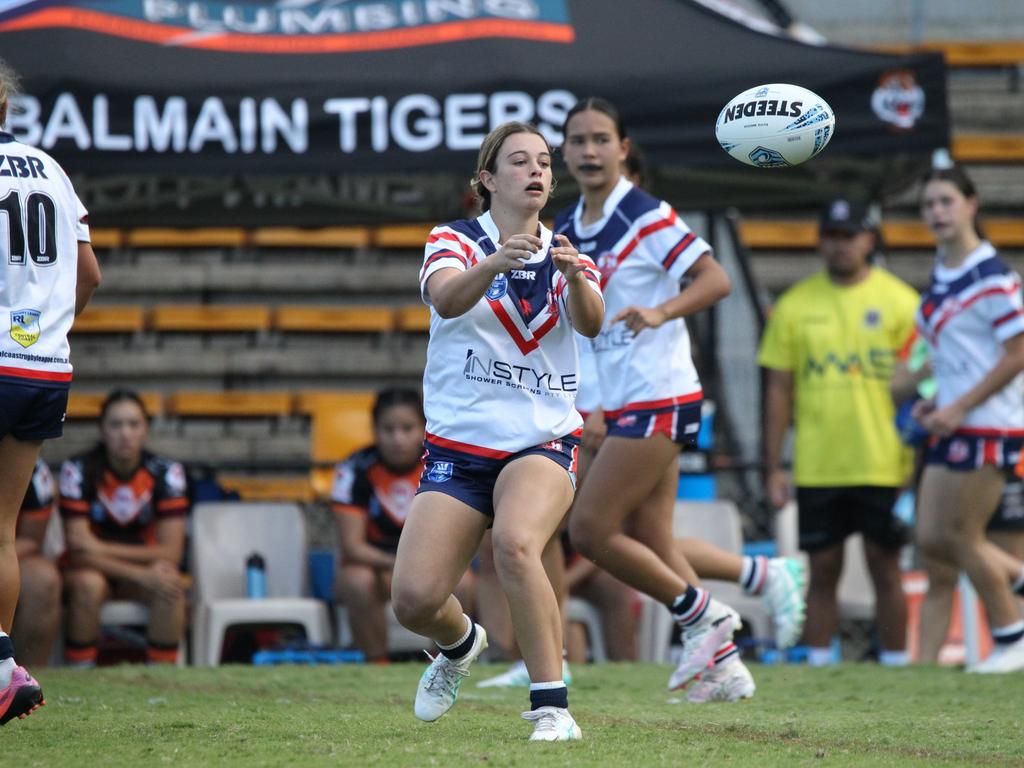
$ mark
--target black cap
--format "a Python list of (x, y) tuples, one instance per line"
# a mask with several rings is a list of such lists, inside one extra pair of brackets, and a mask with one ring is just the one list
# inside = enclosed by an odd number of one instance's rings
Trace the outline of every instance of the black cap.
[(864, 231), (874, 231), (877, 226), (867, 206), (857, 201), (840, 198), (829, 202), (822, 212), (820, 220), (820, 231), (838, 231), (854, 234)]

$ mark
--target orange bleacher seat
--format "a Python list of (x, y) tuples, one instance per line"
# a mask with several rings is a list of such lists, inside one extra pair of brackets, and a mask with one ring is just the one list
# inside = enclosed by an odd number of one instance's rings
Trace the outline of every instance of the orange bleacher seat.
[(131, 333), (143, 331), (145, 323), (145, 310), (139, 306), (97, 306), (89, 305), (75, 319), (72, 329), (72, 333)]
[(169, 396), (167, 404), (169, 413), (180, 416), (197, 417), (283, 417), (292, 413), (293, 394), (286, 392), (250, 391), (180, 391)]
[(247, 501), (287, 501), (305, 503), (313, 501), (314, 496), (312, 483), (308, 476), (259, 476), (237, 475), (220, 475), (217, 482), (226, 489), (236, 491)]
[(1024, 63), (1024, 40), (963, 41), (945, 40), (943, 41), (926, 41), (916, 45), (908, 44), (883, 44), (871, 47), (877, 50), (898, 53), (909, 53), (917, 51), (939, 52), (944, 54), (947, 64), (951, 67), (974, 68), (1015, 66)]
[(415, 223), (409, 224), (384, 225), (377, 228), (373, 234), (373, 244), (380, 248), (413, 249), (422, 250), (432, 229), (431, 225)]
[[(72, 419), (97, 419), (100, 415), (102, 404), (107, 397), (107, 393), (79, 393), (72, 390), (69, 394), (67, 412), (67, 418)], [(143, 392), (139, 393), (147, 412), (150, 417), (163, 415), (164, 396), (157, 392)]]
[(335, 307), (291, 306), (283, 306), (276, 309), (274, 326), (277, 330), (289, 332), (381, 333), (393, 331), (394, 327), (394, 316), (391, 308), (382, 306)]
[(94, 249), (105, 249), (118, 248), (122, 246), (124, 242), (124, 235), (122, 231), (117, 229), (95, 228), (90, 228), (90, 241)]
[(964, 134), (958, 136), (954, 136), (952, 140), (952, 153), (955, 159), (960, 162), (989, 163), (1013, 163), (1024, 162), (1024, 135), (978, 134)]
[(401, 331), (410, 332), (428, 332), (430, 328), (430, 310), (426, 305), (420, 304), (414, 304), (396, 308), (395, 313), (395, 318), (396, 328)]
[(247, 241), (247, 232), (240, 228), (214, 228), (179, 229), (173, 228), (140, 228), (129, 231), (127, 235), (127, 245), (138, 248), (243, 247)]
[(323, 410), (364, 411), (369, 413), (375, 400), (376, 393), (369, 391), (304, 390), (295, 395), (295, 412), (301, 414), (312, 415)]
[(373, 443), (372, 419), (371, 410), (376, 394), (372, 392), (305, 391), (296, 395), (296, 412), (308, 414), (311, 418), (311, 435), (310, 458), (316, 465), (309, 475), (316, 497), (325, 498), (329, 495), (333, 476), (333, 464), (343, 459), (355, 451)]
[[(818, 242), (818, 224), (814, 221), (778, 221), (753, 219), (742, 221), (739, 225), (740, 239), (748, 248), (781, 250), (790, 249), (814, 249)], [(883, 222), (882, 233), (886, 246), (892, 249), (908, 248), (919, 249), (930, 249), (935, 247), (934, 239), (924, 223), (917, 220), (890, 220)], [(981, 224), (987, 238), (998, 247), (1024, 247), (1024, 225), (1017, 219), (983, 219)]]
[(269, 227), (255, 229), (251, 234), (251, 242), (253, 246), (268, 247), (307, 248), (364, 248), (370, 245), (370, 230), (365, 227), (332, 227), (313, 229), (304, 229), (289, 227)]
[(265, 306), (223, 305), (188, 305), (169, 304), (156, 306), (151, 312), (150, 325), (153, 330), (165, 332), (256, 332), (269, 330), (271, 326), (271, 310)]

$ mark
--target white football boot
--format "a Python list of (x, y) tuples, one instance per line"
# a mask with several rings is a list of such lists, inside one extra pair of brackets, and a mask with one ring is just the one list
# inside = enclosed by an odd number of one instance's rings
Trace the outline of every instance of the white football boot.
[(567, 708), (545, 706), (532, 711), (522, 712), (522, 718), (534, 723), (534, 730), (529, 740), (534, 741), (568, 741), (582, 739), (582, 732)]
[(462, 679), (469, 676), (470, 665), (476, 660), (487, 646), (487, 635), (483, 627), (477, 624), (475, 641), (470, 651), (462, 658), (454, 661), (450, 660), (440, 652), (431, 658), (431, 662), (420, 678), (415, 700), (414, 711), (417, 718), (429, 722), (435, 721), (447, 712), (454, 704), (457, 698)]

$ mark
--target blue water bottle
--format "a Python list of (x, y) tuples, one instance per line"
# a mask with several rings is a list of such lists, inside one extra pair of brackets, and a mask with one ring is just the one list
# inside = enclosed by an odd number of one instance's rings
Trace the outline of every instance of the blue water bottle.
[(248, 558), (246, 562), (246, 581), (248, 597), (254, 599), (261, 599), (267, 597), (266, 585), (265, 561), (259, 553), (252, 553)]

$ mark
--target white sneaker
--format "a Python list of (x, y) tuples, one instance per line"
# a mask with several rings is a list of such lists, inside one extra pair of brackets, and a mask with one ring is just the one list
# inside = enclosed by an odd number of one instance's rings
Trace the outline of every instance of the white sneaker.
[(702, 673), (697, 681), (688, 690), (686, 700), (691, 703), (724, 702), (733, 702), (753, 697), (756, 688), (752, 677), (747, 667), (737, 655), (732, 657)]
[(713, 598), (709, 598), (709, 604), (703, 616), (696, 624), (682, 628), (682, 651), (678, 666), (671, 676), (668, 684), (669, 690), (677, 690), (710, 666), (718, 648), (731, 639), (733, 635), (742, 625), (739, 615), (731, 608), (719, 602)]
[(521, 716), (526, 720), (534, 723), (534, 730), (529, 740), (534, 741), (563, 741), (578, 740), (582, 738), (581, 730), (568, 710), (564, 708), (545, 706), (532, 711), (523, 712)]
[(972, 673), (987, 674), (1006, 673), (1024, 670), (1024, 638), (1006, 646), (997, 644), (986, 659), (968, 668), (967, 671)]
[[(478, 688), (496, 687), (500, 688), (529, 687), (531, 681), (524, 661), (520, 660), (513, 663), (511, 667), (505, 672), (486, 679), (476, 684)], [(568, 686), (572, 681), (572, 675), (567, 661), (563, 659), (562, 665), (563, 681)]]
[(773, 558), (768, 562), (766, 582), (763, 594), (763, 601), (767, 610), (771, 614), (775, 631), (775, 641), (777, 649), (786, 649), (795, 644), (801, 634), (805, 618), (805, 602), (803, 591), (805, 580), (805, 567), (794, 558)]
[(451, 661), (440, 652), (431, 658), (431, 662), (420, 678), (415, 700), (414, 711), (417, 718), (429, 722), (435, 721), (447, 712), (455, 703), (463, 676), (468, 678), (470, 665), (487, 648), (487, 637), (485, 629), (477, 623), (475, 641), (469, 653), (458, 661)]

